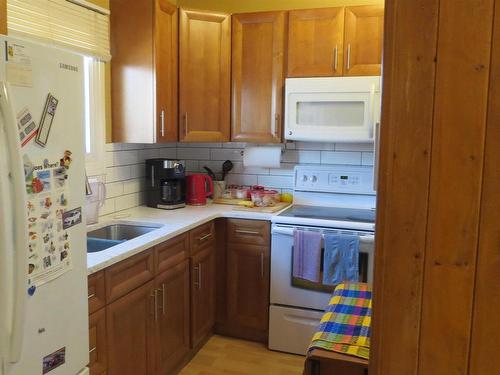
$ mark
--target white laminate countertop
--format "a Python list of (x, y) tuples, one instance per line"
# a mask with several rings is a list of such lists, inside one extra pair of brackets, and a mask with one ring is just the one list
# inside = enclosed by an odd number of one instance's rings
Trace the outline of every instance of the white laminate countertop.
[(209, 204), (205, 206), (190, 206), (176, 210), (161, 210), (143, 206), (120, 212), (121, 213), (101, 218), (98, 224), (88, 226), (88, 231), (100, 228), (116, 222), (135, 224), (148, 224), (163, 225), (162, 227), (146, 234), (99, 252), (87, 254), (87, 263), (88, 275), (92, 274), (176, 236), (217, 218), (222, 217), (261, 220), (269, 220), (280, 212), (270, 214), (258, 212), (232, 210), (233, 206), (227, 205)]

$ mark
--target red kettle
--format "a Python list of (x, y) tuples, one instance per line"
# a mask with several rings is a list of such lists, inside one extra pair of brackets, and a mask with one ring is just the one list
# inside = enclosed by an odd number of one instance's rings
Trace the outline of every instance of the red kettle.
[(205, 174), (193, 174), (186, 177), (187, 183), (187, 196), (186, 203), (190, 205), (204, 205), (207, 203), (206, 198), (213, 195), (214, 189), (213, 181), (211, 177)]

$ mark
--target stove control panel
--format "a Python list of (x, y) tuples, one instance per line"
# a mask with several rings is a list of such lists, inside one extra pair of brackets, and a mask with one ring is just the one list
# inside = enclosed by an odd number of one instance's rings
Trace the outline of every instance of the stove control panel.
[(294, 189), (299, 191), (322, 192), (357, 194), (367, 194), (371, 195), (375, 194), (373, 187), (373, 167), (347, 166), (299, 166), (295, 166), (295, 176)]

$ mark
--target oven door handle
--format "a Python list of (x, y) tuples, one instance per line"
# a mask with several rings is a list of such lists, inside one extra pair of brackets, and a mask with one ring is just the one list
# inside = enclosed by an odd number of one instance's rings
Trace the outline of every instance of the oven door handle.
[[(272, 230), (272, 234), (280, 234), (289, 236), (293, 236), (295, 228), (285, 227), (274, 227)], [(361, 242), (368, 243), (374, 243), (375, 237), (373, 234), (364, 234), (359, 236)], [(338, 231), (341, 232), (349, 232), (346, 230), (341, 230), (343, 231)]]

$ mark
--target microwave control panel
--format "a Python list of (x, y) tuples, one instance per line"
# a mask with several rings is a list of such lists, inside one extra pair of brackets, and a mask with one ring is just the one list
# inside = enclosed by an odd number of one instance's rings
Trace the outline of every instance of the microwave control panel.
[(369, 167), (350, 166), (319, 166), (315, 167), (309, 166), (297, 166), (295, 169), (295, 190), (303, 191), (318, 192), (344, 193), (349, 194), (375, 194), (373, 187), (373, 168)]

